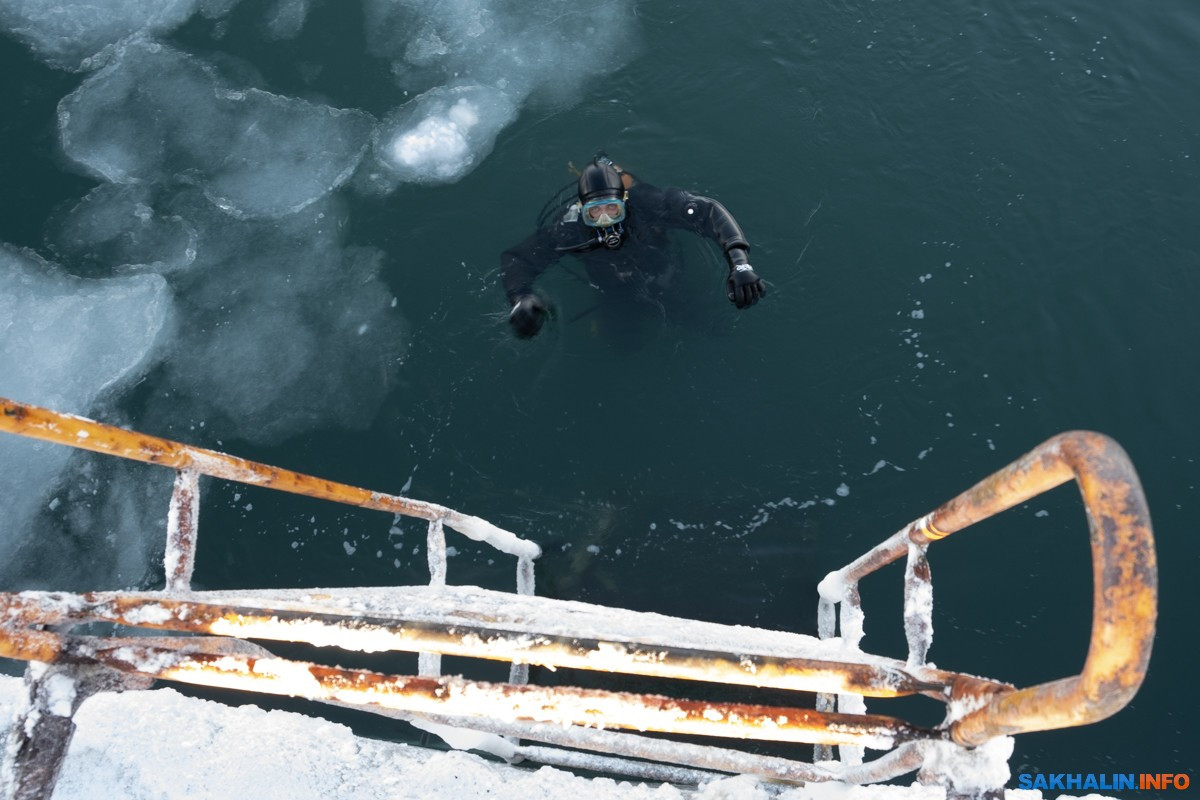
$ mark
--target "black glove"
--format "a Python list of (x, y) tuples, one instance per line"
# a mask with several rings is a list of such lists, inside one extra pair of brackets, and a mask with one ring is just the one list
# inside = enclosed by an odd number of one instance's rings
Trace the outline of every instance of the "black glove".
[(518, 297), (509, 315), (509, 323), (518, 337), (524, 339), (532, 338), (539, 332), (548, 313), (545, 303), (537, 295), (527, 294)]
[(756, 303), (761, 297), (765, 296), (766, 288), (762, 280), (753, 270), (749, 264), (736, 264), (731, 266), (728, 282), (728, 297), (739, 309), (746, 308)]

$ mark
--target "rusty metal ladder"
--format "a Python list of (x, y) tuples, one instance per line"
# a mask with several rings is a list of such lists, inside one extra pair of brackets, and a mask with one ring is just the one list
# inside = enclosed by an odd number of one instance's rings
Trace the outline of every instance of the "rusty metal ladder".
[[(506, 758), (625, 774), (636, 778), (694, 784), (728, 773), (753, 774), (772, 781), (872, 783), (921, 769), (920, 780), (943, 784), (949, 797), (994, 797), (1000, 786), (957, 780), (954, 765), (989, 758), (987, 745), (999, 736), (1096, 722), (1122, 708), (1135, 693), (1148, 666), (1156, 609), (1156, 568), (1148, 513), (1136, 475), (1120, 447), (1099, 433), (1064, 433), (899, 532), (821, 583), (817, 637), (712, 624), (534, 596), (536, 545), (480, 519), (437, 505), (340, 484), (0, 398), (0, 430), (172, 468), (177, 472), (168, 518), (164, 592), (0, 593), (0, 657), (26, 660), (29, 697), (22, 716), (12, 727), (0, 784), (13, 799), (49, 798), (73, 729), (71, 720), (52, 709), (46, 686), (57, 674), (75, 682), (74, 710), (95, 691), (146, 688), (156, 679), (306, 698), (398, 717), (451, 739), (452, 727), (492, 736), (480, 747)], [(926, 548), (935, 541), (1073, 478), (1082, 491), (1091, 533), (1096, 591), (1091, 647), (1081, 675), (1028, 689), (931, 667), (924, 660), (930, 644), (932, 594)], [(323, 590), (191, 591), (201, 474), (428, 520), (430, 586)], [(539, 687), (526, 683), (530, 664), (816, 693), (816, 707), (716, 702), (565, 686)], [(910, 652), (906, 662), (860, 651), (862, 612), (857, 589), (859, 579), (906, 554), (905, 616)], [(446, 584), (444, 525), (517, 557), (517, 594)], [(421, 654), (416, 675), (391, 675), (283, 659), (247, 639), (296, 642), (368, 652), (395, 651)], [(932, 728), (865, 712), (862, 699), (924, 694), (947, 704), (946, 720)], [(439, 676), (441, 654), (512, 662), (508, 683), (495, 683)], [(815, 745), (814, 763), (753, 753), (727, 745), (738, 739)], [(167, 635), (81, 636), (71, 629), (92, 621)], [(684, 741), (640, 735), (645, 730), (690, 737)], [(862, 747), (889, 752), (863, 763)], [(721, 746), (696, 744), (690, 736), (721, 739)], [(685, 694), (688, 683), (672, 683), (672, 694)]]

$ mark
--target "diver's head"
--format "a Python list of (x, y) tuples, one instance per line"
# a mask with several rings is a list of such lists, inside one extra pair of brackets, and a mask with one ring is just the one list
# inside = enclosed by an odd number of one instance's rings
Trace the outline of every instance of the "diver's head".
[(606, 228), (621, 222), (626, 216), (625, 200), (626, 195), (620, 172), (606, 159), (598, 158), (584, 168), (580, 175), (578, 193), (581, 206), (581, 218), (586, 225), (598, 228)]

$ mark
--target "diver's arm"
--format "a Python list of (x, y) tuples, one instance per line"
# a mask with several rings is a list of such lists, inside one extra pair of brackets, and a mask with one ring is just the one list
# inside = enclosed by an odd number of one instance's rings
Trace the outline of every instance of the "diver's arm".
[(719, 246), (731, 269), (736, 265), (748, 263), (749, 243), (733, 215), (719, 202), (713, 199), (674, 188), (662, 191), (665, 210), (665, 220), (668, 224), (690, 230), (712, 240)]
[(559, 255), (553, 244), (553, 238), (545, 229), (541, 229), (519, 244), (501, 254), (502, 284), (510, 305), (508, 321), (518, 338), (529, 339), (538, 333), (549, 313), (546, 303), (534, 292), (533, 285), (537, 277), (557, 260)]
[(727, 298), (740, 309), (753, 305), (766, 293), (764, 283), (750, 266), (748, 257), (749, 243), (733, 215), (719, 201), (673, 188), (663, 191), (661, 200), (664, 207), (664, 221), (671, 225), (691, 230), (716, 242), (726, 259), (729, 269), (727, 284)]
[(556, 262), (560, 255), (556, 250), (550, 233), (544, 229), (540, 229), (518, 244), (501, 253), (501, 271), (503, 288), (510, 303), (515, 303), (520, 297), (533, 294), (533, 286), (538, 276)]

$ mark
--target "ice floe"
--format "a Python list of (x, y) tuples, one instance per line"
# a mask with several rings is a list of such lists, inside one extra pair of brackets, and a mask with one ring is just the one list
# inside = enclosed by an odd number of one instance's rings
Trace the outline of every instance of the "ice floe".
[(255, 89), (230, 86), (211, 66), (197, 58), (157, 43), (134, 42), (122, 47), (118, 56), (62, 101), (58, 112), (64, 153), (95, 176), (114, 183), (159, 183), (182, 181), (200, 186), (211, 201), (227, 212), (240, 217), (280, 216), (296, 212), (337, 188), (353, 173), (369, 141), (374, 119), (361, 111), (336, 109)]
[[(0, 244), (0, 281), (6, 289), (0, 293), (0, 395), (73, 413), (87, 412), (102, 393), (118, 391), (142, 376), (155, 359), (174, 314), (171, 294), (162, 276), (137, 275), (101, 280), (78, 279), (31, 253)], [(43, 505), (52, 502), (53, 479), (63, 468), (72, 452), (63, 446), (5, 436), (0, 438), (0, 516), (0, 580), (8, 586), (17, 574), (31, 580), (25, 551), (33, 539), (31, 519)]]

